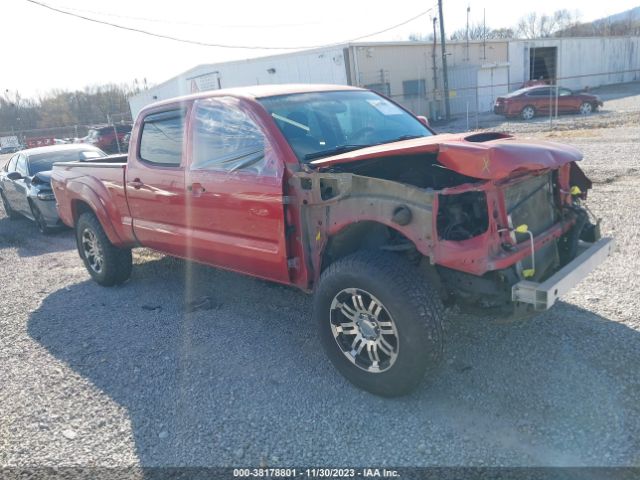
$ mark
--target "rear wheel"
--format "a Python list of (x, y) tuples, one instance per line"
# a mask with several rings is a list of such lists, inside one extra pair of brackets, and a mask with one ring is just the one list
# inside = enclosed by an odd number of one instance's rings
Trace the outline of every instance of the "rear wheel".
[(533, 106), (529, 105), (527, 106), (526, 106), (522, 109), (521, 114), (522, 119), (527, 120), (531, 120), (535, 115), (535, 109)]
[(10, 205), (3, 192), (1, 190), (0, 192), (0, 196), (2, 201), (3, 207), (8, 218), (12, 220), (16, 219), (19, 217), (19, 213), (12, 209)]
[(99, 284), (105, 286), (111, 286), (123, 283), (130, 277), (132, 266), (132, 258), (131, 249), (124, 249), (116, 247), (110, 242), (99, 221), (93, 213), (83, 213), (79, 218), (76, 224), (76, 238), (80, 256), (83, 260), (88, 271), (94, 280)]
[(417, 269), (397, 255), (381, 251), (362, 251), (336, 261), (322, 274), (314, 300), (314, 315), (325, 352), (336, 368), (352, 383), (372, 393), (384, 396), (397, 396), (409, 393), (418, 386), (428, 368), (437, 363), (441, 356), (443, 345), (442, 325), (443, 307), (435, 291)]

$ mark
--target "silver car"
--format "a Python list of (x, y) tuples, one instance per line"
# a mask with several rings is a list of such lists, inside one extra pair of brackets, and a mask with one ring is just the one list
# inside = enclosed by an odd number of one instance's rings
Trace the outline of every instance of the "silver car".
[(41, 147), (21, 151), (12, 156), (9, 161), (0, 172), (0, 196), (7, 216), (12, 219), (22, 215), (36, 222), (40, 231), (45, 234), (57, 227), (62, 226), (58, 216), (54, 196), (50, 182), (51, 171), (53, 163), (69, 161), (84, 161), (108, 156), (103, 151), (96, 147), (84, 144), (70, 144)]

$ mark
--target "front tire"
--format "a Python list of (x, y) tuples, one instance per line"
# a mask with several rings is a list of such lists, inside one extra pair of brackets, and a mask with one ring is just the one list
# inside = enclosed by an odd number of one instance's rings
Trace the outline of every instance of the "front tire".
[(353, 384), (375, 394), (390, 397), (411, 393), (419, 384), (428, 368), (436, 364), (442, 355), (443, 343), (442, 323), (443, 306), (436, 292), (414, 266), (397, 255), (382, 251), (362, 251), (343, 258), (330, 265), (322, 275), (314, 299), (314, 314), (323, 348), (334, 366)]
[(588, 102), (585, 102), (580, 105), (579, 110), (580, 114), (585, 115), (590, 115), (594, 110), (594, 109), (592, 104)]
[(116, 247), (110, 242), (99, 221), (93, 213), (83, 213), (76, 223), (76, 237), (79, 254), (92, 278), (99, 284), (103, 286), (111, 286), (123, 283), (129, 278), (132, 270), (132, 258), (131, 249), (124, 249)]
[(2, 201), (3, 207), (7, 216), (10, 220), (14, 220), (18, 218), (20, 216), (19, 213), (14, 210), (13, 210), (5, 196), (3, 192), (1, 190), (0, 193), (0, 197)]
[(52, 232), (54, 230), (48, 226), (44, 217), (37, 205), (30, 201), (29, 202), (29, 206), (30, 204), (31, 211), (36, 223), (39, 230), (42, 234), (46, 235)]

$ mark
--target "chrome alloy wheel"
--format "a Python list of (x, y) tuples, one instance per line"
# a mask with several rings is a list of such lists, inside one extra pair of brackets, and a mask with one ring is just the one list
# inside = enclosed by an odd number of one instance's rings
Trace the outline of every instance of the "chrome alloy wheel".
[(580, 109), (580, 113), (583, 115), (588, 115), (592, 113), (593, 109), (593, 105), (587, 102), (583, 102), (585, 103), (582, 103), (579, 109)]
[(335, 295), (330, 308), (330, 320), (332, 333), (340, 349), (347, 359), (359, 368), (371, 373), (380, 373), (389, 369), (395, 362), (398, 356), (399, 348), (399, 336), (393, 319), (385, 307), (376, 297), (362, 289), (354, 288), (347, 288)]
[(104, 262), (104, 255), (102, 249), (95, 233), (88, 228), (82, 231), (82, 246), (84, 255), (90, 268), (96, 273), (101, 273)]
[(522, 118), (526, 120), (530, 120), (535, 116), (535, 112), (534, 108), (530, 106), (526, 106), (522, 111), (521, 116), (522, 114)]

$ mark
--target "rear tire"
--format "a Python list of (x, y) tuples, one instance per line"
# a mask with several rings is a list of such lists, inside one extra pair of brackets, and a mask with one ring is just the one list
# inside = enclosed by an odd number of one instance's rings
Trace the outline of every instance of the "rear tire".
[(324, 351), (336, 368), (353, 384), (374, 394), (390, 397), (408, 394), (419, 385), (429, 367), (435, 365), (442, 356), (443, 344), (442, 322), (443, 318), (443, 306), (435, 290), (415, 267), (397, 255), (382, 251), (361, 251), (341, 259), (330, 265), (321, 276), (314, 299), (314, 314)]
[(10, 220), (14, 220), (18, 218), (20, 216), (19, 213), (12, 209), (10, 205), (3, 192), (1, 190), (0, 192), (0, 196), (2, 201), (3, 207), (7, 216)]
[(96, 216), (92, 213), (82, 213), (76, 224), (76, 239), (79, 253), (91, 277), (99, 284), (103, 286), (111, 286), (121, 284), (129, 278), (132, 270), (132, 256), (131, 249), (124, 249), (114, 246), (110, 241)]
[(534, 107), (530, 105), (526, 105), (522, 110), (520, 115), (523, 120), (531, 120), (535, 116), (536, 112)]

